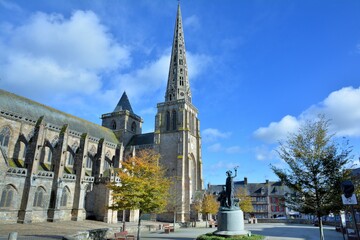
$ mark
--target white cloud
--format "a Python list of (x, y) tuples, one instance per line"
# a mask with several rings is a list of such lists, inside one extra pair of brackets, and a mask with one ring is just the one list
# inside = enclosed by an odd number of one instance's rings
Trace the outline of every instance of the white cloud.
[(155, 92), (161, 89), (164, 90), (166, 85), (169, 66), (170, 55), (163, 55), (155, 61), (149, 63), (141, 68), (138, 69), (133, 72), (128, 73), (117, 76), (114, 81), (117, 85), (118, 90), (126, 91), (129, 97), (135, 101), (137, 101), (145, 96), (153, 96)]
[(257, 138), (262, 140), (268, 143), (274, 143), (285, 138), (288, 134), (297, 130), (299, 125), (298, 121), (295, 117), (287, 115), (288, 116), (283, 117), (279, 122), (274, 122), (270, 123), (268, 127), (262, 127), (258, 129), (254, 132), (254, 136)]
[(81, 11), (79, 10), (74, 12), (70, 19), (65, 19), (61, 14), (52, 14), (38, 13), (32, 16), (29, 23), (15, 29), (10, 44), (16, 49), (22, 52), (37, 58), (48, 58), (56, 60), (57, 63), (62, 66), (86, 68), (95, 70), (102, 69), (112, 69), (128, 65), (129, 63), (129, 53), (126, 47), (118, 44), (108, 32), (107, 28), (101, 24), (97, 16), (92, 11)]
[(300, 117), (300, 119), (308, 119), (315, 118), (319, 114), (324, 114), (327, 118), (331, 119), (331, 126), (333, 131), (339, 136), (360, 136), (360, 88), (345, 87), (337, 91), (332, 92), (325, 100), (318, 104), (311, 107), (303, 113)]
[(210, 56), (202, 54), (194, 54), (190, 52), (187, 52), (187, 59), (189, 76), (190, 82), (190, 86), (191, 84), (191, 80), (195, 79), (204, 72), (205, 72), (206, 68), (212, 63), (212, 59)]
[(336, 132), (337, 136), (342, 137), (340, 136), (359, 137), (360, 135), (360, 88), (346, 87), (330, 93), (329, 96), (319, 103), (310, 107), (300, 114), (297, 118), (288, 115), (284, 117), (278, 122), (271, 122), (268, 127), (261, 127), (254, 132), (255, 137), (268, 143), (274, 143), (286, 137), (288, 133), (296, 131), (301, 122), (310, 119), (316, 119), (319, 114), (324, 114), (326, 118), (331, 120), (332, 131)]
[(105, 73), (129, 65), (131, 60), (126, 46), (120, 46), (108, 32), (106, 28), (100, 22), (97, 16), (92, 11), (75, 11), (69, 20), (58, 14), (37, 13), (32, 16), (27, 23), (20, 26), (8, 26), (0, 37), (0, 46), (5, 50), (0, 52), (1, 87), (8, 90), (42, 101), (62, 96), (76, 94), (91, 95), (100, 91), (102, 84), (100, 76)]
[(217, 129), (211, 128), (209, 128), (202, 131), (202, 138), (204, 142), (211, 142), (215, 141), (219, 139), (227, 138), (232, 134), (229, 132), (222, 132)]
[[(139, 48), (138, 43), (131, 45), (121, 44), (102, 23), (94, 12), (77, 10), (69, 17), (54, 13), (50, 14), (39, 12), (31, 16), (25, 23), (18, 25), (6, 22), (0, 23), (0, 87), (6, 90), (72, 113), (79, 113), (81, 117), (91, 109), (92, 113), (86, 114), (97, 114), (101, 111), (108, 112), (113, 110), (122, 93), (126, 91), (133, 106), (142, 101), (142, 106), (138, 107), (136, 111), (146, 113), (149, 109), (147, 103), (153, 106), (158, 102), (163, 101), (168, 74), (171, 48), (165, 49), (163, 54), (157, 57), (151, 56), (151, 61), (146, 61), (148, 56), (140, 57), (141, 61), (134, 62), (130, 50)], [(203, 73), (211, 61), (211, 57), (205, 55), (188, 52), (187, 56), (190, 81)], [(96, 110), (91, 106), (94, 104), (98, 105)], [(2, 0), (1, 4), (9, 2)]]

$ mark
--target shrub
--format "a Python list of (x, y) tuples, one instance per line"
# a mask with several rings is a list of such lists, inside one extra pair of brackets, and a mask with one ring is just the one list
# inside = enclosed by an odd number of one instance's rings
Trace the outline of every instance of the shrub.
[(265, 237), (260, 235), (242, 236), (238, 236), (224, 237), (215, 235), (212, 233), (208, 233), (206, 234), (198, 236), (196, 240), (263, 240), (264, 238)]

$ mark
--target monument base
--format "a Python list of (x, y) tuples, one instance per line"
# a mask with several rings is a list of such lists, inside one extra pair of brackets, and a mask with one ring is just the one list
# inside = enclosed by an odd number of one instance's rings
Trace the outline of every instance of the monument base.
[(217, 231), (214, 232), (215, 235), (224, 236), (244, 235), (248, 235), (252, 234), (248, 231), (244, 229), (244, 224), (243, 211), (239, 210), (225, 210), (221, 209), (218, 213), (217, 216), (217, 220), (218, 226)]

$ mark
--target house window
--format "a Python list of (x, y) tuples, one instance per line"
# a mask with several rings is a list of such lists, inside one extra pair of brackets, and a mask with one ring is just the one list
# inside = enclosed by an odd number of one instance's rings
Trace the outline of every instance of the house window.
[(7, 185), (5, 189), (2, 192), (0, 203), (0, 207), (11, 207), (14, 200), (14, 196), (16, 193), (15, 188), (10, 185)]
[(40, 187), (38, 187), (35, 193), (35, 195), (33, 205), (35, 207), (43, 207), (43, 203), (45, 194), (45, 192), (44, 188)]
[(9, 145), (10, 134), (11, 132), (10, 133), (10, 128), (6, 126), (6, 127), (3, 128), (0, 132), (0, 147), (4, 149), (7, 154), (8, 145)]

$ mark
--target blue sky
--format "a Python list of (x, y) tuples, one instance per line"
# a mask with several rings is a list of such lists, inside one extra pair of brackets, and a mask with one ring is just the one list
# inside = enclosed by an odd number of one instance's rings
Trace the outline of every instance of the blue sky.
[[(204, 183), (220, 184), (224, 182), (226, 170), (239, 166), (238, 180), (247, 177), (250, 183), (277, 179), (268, 165), (284, 166), (275, 151), (278, 141), (297, 129), (300, 123), (307, 119), (314, 119), (320, 112), (332, 120), (332, 131), (336, 132), (338, 137), (346, 136), (354, 147), (354, 158), (356, 164), (360, 154), (360, 1), (264, 0), (226, 0), (198, 0), (194, 1), (184, 0), (181, 5), (193, 103), (198, 108), (201, 124)], [(111, 112), (125, 90), (128, 94), (134, 111), (144, 119), (143, 132), (153, 132), (157, 103), (164, 101), (170, 54), (177, 4), (176, 0), (158, 0), (50, 1), (46, 0), (30, 1), (0, 0), (0, 88), (23, 96), (99, 124), (101, 114)]]

